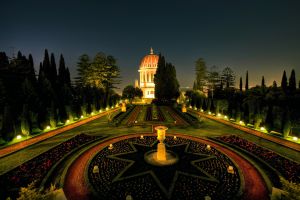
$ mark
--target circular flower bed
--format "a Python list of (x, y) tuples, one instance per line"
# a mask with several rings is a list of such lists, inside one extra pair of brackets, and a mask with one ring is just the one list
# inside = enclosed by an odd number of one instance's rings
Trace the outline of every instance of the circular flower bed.
[[(204, 199), (205, 196), (209, 196), (213, 199), (232, 199), (240, 195), (241, 183), (240, 176), (237, 166), (224, 154), (214, 148), (207, 149), (207, 145), (187, 138), (167, 136), (165, 142), (167, 150), (175, 153), (179, 158), (178, 162), (172, 165), (162, 166), (164, 167), (149, 164), (144, 159), (144, 155), (151, 151), (155, 150), (157, 146), (157, 140), (155, 136), (144, 136), (144, 138), (136, 137), (121, 140), (113, 144), (113, 149), (104, 148), (95, 155), (91, 161), (88, 168), (88, 179), (93, 188), (95, 198), (106, 199), (125, 199), (127, 195), (131, 195), (135, 199)], [(228, 166), (233, 166), (233, 173), (228, 173)], [(99, 168), (99, 170), (95, 170), (95, 166)]]

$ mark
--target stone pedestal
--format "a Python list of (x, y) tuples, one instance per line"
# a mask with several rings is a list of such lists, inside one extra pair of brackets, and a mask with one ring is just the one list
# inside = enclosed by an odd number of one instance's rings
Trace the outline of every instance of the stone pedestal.
[(166, 148), (164, 143), (165, 137), (165, 133), (168, 128), (164, 126), (159, 126), (154, 129), (157, 130), (157, 139), (159, 140), (159, 144), (157, 146), (157, 160), (161, 161), (165, 161), (166, 159)]
[(159, 143), (157, 146), (157, 160), (162, 161), (166, 160), (166, 148), (164, 143)]

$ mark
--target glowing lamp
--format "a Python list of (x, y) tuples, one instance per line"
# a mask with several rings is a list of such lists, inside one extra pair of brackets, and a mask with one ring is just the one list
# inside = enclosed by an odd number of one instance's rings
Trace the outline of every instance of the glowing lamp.
[(204, 112), (204, 110), (202, 109), (199, 111)]
[(261, 132), (262, 131), (263, 131), (267, 130), (263, 127), (260, 127)]
[(206, 148), (207, 150), (211, 150), (211, 146), (209, 145), (207, 145)]
[(175, 140), (177, 140), (177, 137), (175, 136), (172, 138)]
[(19, 140), (23, 137), (21, 135), (17, 135), (16, 138), (18, 140)]
[(46, 128), (46, 130), (49, 130), (51, 127), (48, 125)]
[(219, 113), (216, 115), (219, 117), (221, 117), (221, 114)]
[(80, 118), (83, 119), (83, 115), (82, 114)]
[(114, 149), (113, 148), (113, 144), (110, 144), (108, 148), (110, 150)]
[(293, 140), (296, 141), (299, 139), (297, 137), (293, 137)]
[(144, 136), (142, 135), (141, 134), (140, 139), (144, 139)]
[(209, 110), (208, 114), (211, 115), (211, 112)]
[(107, 107), (106, 110), (107, 111), (110, 109)]
[(66, 123), (69, 123), (70, 121), (71, 120), (66, 120)]
[(234, 174), (234, 171), (233, 166), (228, 166), (227, 171), (229, 173)]
[(95, 165), (93, 168), (93, 173), (96, 174), (94, 173), (99, 173), (99, 169), (98, 165)]
[(94, 115), (94, 112), (91, 112), (91, 115)]
[(224, 119), (228, 119), (228, 115), (227, 117), (225, 114)]

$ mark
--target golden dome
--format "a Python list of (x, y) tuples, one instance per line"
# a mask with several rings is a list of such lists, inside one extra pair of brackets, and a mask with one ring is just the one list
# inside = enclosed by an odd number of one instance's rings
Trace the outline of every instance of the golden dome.
[(146, 55), (141, 61), (140, 65), (140, 69), (145, 68), (157, 68), (157, 67), (159, 56), (154, 54), (153, 51), (152, 47), (150, 50), (150, 54)]

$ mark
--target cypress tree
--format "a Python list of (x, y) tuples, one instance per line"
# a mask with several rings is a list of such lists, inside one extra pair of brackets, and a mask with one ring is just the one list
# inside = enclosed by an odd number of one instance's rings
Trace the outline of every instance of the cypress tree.
[(51, 53), (51, 58), (49, 74), (49, 80), (54, 87), (56, 85), (57, 77), (57, 72), (55, 58), (53, 53)]
[(249, 106), (247, 102), (244, 106), (244, 119), (246, 126), (250, 121), (250, 117)]
[(273, 129), (274, 125), (273, 114), (273, 107), (270, 105), (269, 104), (267, 114), (265, 122), (267, 131), (269, 132)]
[(40, 82), (42, 77), (43, 75), (44, 77), (44, 69), (42, 64), (40, 61), (39, 71), (38, 78), (38, 82)]
[(23, 135), (28, 136), (30, 133), (32, 128), (29, 118), (30, 120), (28, 106), (29, 105), (25, 104), (23, 106), (23, 111), (21, 117), (21, 131)]
[(289, 81), (289, 88), (291, 92), (292, 90), (292, 92), (296, 90), (296, 79), (295, 70), (293, 69), (290, 76)]
[(249, 88), (248, 75), (248, 70), (246, 73), (246, 79), (245, 90), (247, 91)]
[(286, 71), (284, 70), (281, 83), (281, 87), (284, 92), (288, 91), (287, 90), (287, 80)]
[(66, 82), (66, 70), (64, 58), (62, 54), (60, 55), (59, 66), (58, 75), (58, 79), (60, 86), (63, 86)]
[(262, 76), (262, 80), (261, 87), (263, 87), (264, 89), (265, 85), (265, 81), (264, 76)]
[(49, 50), (45, 49), (44, 58), (42, 66), (43, 66), (43, 71), (45, 76), (49, 81), (51, 76), (50, 61), (48, 51)]
[(9, 141), (13, 139), (14, 135), (14, 125), (13, 118), (11, 114), (11, 110), (9, 105), (5, 105), (4, 109), (3, 118), (3, 123), (1, 131), (1, 134), (4, 140)]
[(33, 59), (31, 54), (30, 53), (28, 58), (29, 64), (29, 66), (30, 80), (34, 86), (36, 83), (36, 79), (34, 65)]
[(162, 94), (165, 71), (165, 67), (166, 65), (164, 56), (163, 56), (160, 54), (159, 53), (158, 66), (156, 72), (155, 76), (154, 74), (155, 91), (155, 98), (160, 99), (162, 99), (163, 95), (164, 94)]
[(49, 114), (49, 120), (51, 128), (56, 128), (57, 124), (57, 120), (58, 116), (57, 118), (57, 113), (55, 105), (53, 101), (52, 100)]
[(242, 77), (240, 77), (240, 81), (239, 88), (242, 93), (243, 86), (242, 79)]
[(284, 113), (282, 117), (282, 129), (283, 137), (286, 138), (287, 138), (290, 132), (291, 128), (291, 126), (290, 113), (288, 108), (287, 107), (284, 111)]
[(68, 66), (65, 71), (65, 76), (66, 84), (69, 86), (71, 86), (71, 81), (70, 74)]

